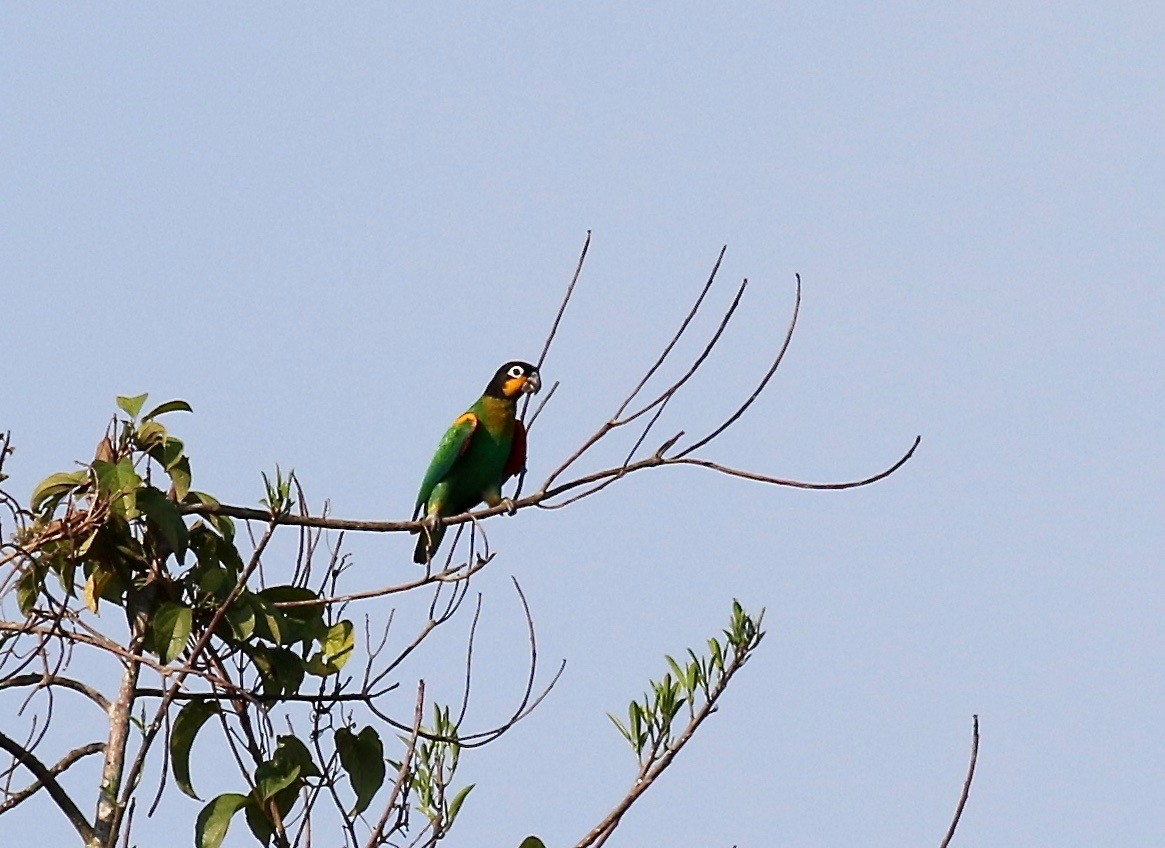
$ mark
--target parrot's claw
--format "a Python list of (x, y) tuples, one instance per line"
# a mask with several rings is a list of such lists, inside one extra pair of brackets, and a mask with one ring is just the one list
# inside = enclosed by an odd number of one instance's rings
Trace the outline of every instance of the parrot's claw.
[(500, 500), (498, 505), (504, 507), (507, 515), (512, 516), (516, 514), (517, 508), (513, 499), (508, 497), (505, 497)]
[(424, 516), (420, 522), (424, 532), (431, 537), (438, 527), (439, 521), (438, 514), (432, 513)]

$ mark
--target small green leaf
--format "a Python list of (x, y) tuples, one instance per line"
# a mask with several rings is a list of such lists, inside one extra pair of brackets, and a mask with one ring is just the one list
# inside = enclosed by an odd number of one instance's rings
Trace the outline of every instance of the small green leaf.
[(137, 516), (136, 499), (136, 492), (143, 482), (133, 467), (132, 457), (126, 457), (115, 464), (99, 460), (94, 460), (92, 467), (96, 475), (100, 495), (109, 502), (115, 513), (126, 518), (133, 518)]
[(294, 693), (298, 691), (304, 677), (304, 667), (305, 661), (292, 651), (281, 647), (268, 648), (268, 654), (271, 664), (271, 680), (264, 680), (264, 692), (274, 695)]
[(137, 491), (137, 505), (156, 526), (159, 534), (174, 553), (179, 562), (183, 562), (188, 542), (188, 529), (174, 502), (169, 499), (159, 490), (150, 485)]
[(136, 419), (148, 397), (148, 392), (137, 396), (118, 396), (116, 400), (118, 407), (122, 409), (131, 419)]
[(446, 827), (451, 826), (456, 818), (464, 801), (476, 784), (469, 784), (457, 793), (453, 800), (450, 804), (446, 823)]
[[(254, 633), (256, 621), (254, 611), (244, 598), (240, 597), (226, 610), (225, 617), (231, 630), (231, 634), (237, 641), (245, 641)], [(225, 569), (218, 569), (218, 573), (225, 573)]]
[(358, 735), (352, 733), (350, 729), (343, 727), (336, 731), (334, 739), (341, 765), (347, 774), (357, 797), (356, 803), (349, 815), (356, 816), (367, 808), (373, 797), (382, 785), (385, 777), (385, 764), (383, 752), (383, 745), (375, 729), (367, 725)]
[(169, 745), (171, 762), (176, 783), (182, 792), (192, 798), (200, 800), (193, 789), (190, 778), (190, 751), (196, 735), (208, 718), (220, 712), (217, 702), (205, 700), (192, 700), (181, 709), (174, 722), (171, 732)]
[(256, 788), (262, 801), (266, 801), (285, 788), (291, 785), (300, 776), (300, 769), (299, 765), (277, 758), (260, 763), (255, 772)]
[(171, 480), (177, 499), (182, 500), (189, 493), (192, 480), (189, 459), (183, 456), (166, 470)]
[[(144, 421), (148, 421), (160, 415), (176, 411), (193, 412), (191, 407), (185, 400), (173, 400), (162, 403), (142, 417)], [(143, 402), (146, 396), (142, 396)]]
[(84, 591), (84, 598), (87, 608), (96, 615), (99, 609), (99, 601), (105, 594), (107, 589), (114, 581), (115, 573), (107, 568), (95, 567), (87, 579)]
[(232, 816), (247, 804), (248, 796), (235, 793), (225, 793), (218, 796), (205, 806), (197, 818), (195, 832), (196, 844), (197, 848), (219, 848), (227, 833)]
[(87, 483), (89, 479), (89, 472), (87, 468), (76, 472), (53, 474), (41, 481), (34, 490), (31, 498), (30, 507), (33, 512), (39, 512), (51, 501), (55, 501), (52, 505), (54, 509), (57, 502), (66, 495)]
[(34, 606), (39, 595), (43, 581), (44, 575), (37, 567), (31, 566), (20, 579), (17, 585), (17, 595), (18, 605), (21, 613), (27, 616)]
[(247, 824), (255, 838), (264, 846), (268, 846), (274, 833), (274, 827), (269, 815), (266, 811), (254, 798), (250, 797), (244, 809)]
[(319, 600), (319, 596), (310, 589), (289, 585), (277, 585), (265, 589), (257, 593), (258, 597), (271, 604), (282, 616), (284, 625), (283, 632), (283, 644), (291, 645), (300, 642), (308, 643), (317, 639), (322, 643), (328, 631), (323, 622), (324, 605), (320, 604), (311, 604), (302, 606), (278, 607), (279, 604), (292, 602), (315, 601)]
[[(203, 518), (212, 524), (224, 538), (229, 541), (234, 539), (234, 523), (228, 516), (222, 516), (208, 515)], [(196, 504), (203, 504), (213, 506), (220, 506), (219, 501), (207, 493), (190, 490), (181, 500), (185, 503)]]
[(268, 602), (254, 594), (251, 598), (251, 604), (256, 614), (256, 635), (275, 644), (283, 644), (287, 628), (284, 616)]
[(160, 605), (153, 618), (151, 625), (154, 649), (164, 665), (170, 663), (184, 650), (191, 633), (193, 621), (193, 610), (181, 604), (166, 602)]
[(316, 765), (306, 744), (293, 735), (278, 736), (275, 758), (294, 764), (299, 767), (301, 776), (306, 778), (311, 777), (318, 777), (322, 774)]
[(708, 640), (708, 646), (710, 650), (713, 667), (722, 672), (724, 671), (723, 654), (720, 643), (714, 638)]
[(607, 714), (609, 718), (615, 725), (619, 731), (629, 743), (634, 744), (629, 729), (613, 714), (608, 712)]
[(338, 670), (343, 668), (353, 653), (355, 640), (353, 623), (349, 620), (343, 620), (329, 628), (322, 646), (322, 653), (327, 663)]

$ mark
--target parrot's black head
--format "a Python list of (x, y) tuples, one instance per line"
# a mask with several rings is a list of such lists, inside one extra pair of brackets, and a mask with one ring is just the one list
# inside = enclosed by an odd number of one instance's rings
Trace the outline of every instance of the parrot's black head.
[(536, 393), (540, 388), (541, 384), (539, 372), (535, 366), (523, 361), (510, 361), (501, 366), (497, 371), (485, 390), (486, 395), (494, 397), (512, 400), (525, 393)]

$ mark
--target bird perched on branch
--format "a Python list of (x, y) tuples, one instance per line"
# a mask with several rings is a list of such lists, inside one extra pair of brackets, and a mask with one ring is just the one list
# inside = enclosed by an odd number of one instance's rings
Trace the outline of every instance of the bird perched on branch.
[(421, 564), (430, 562), (446, 530), (438, 519), (465, 512), (483, 501), (490, 507), (505, 505), (513, 512), (513, 500), (501, 496), (501, 487), (508, 479), (526, 469), (526, 435), (524, 426), (516, 417), (517, 399), (523, 395), (537, 392), (542, 384), (536, 367), (524, 361), (509, 361), (499, 368), (478, 400), (456, 420), (442, 438), (421, 484), (413, 515), (414, 521), (423, 511), (425, 528), (421, 532), (414, 554), (414, 561)]

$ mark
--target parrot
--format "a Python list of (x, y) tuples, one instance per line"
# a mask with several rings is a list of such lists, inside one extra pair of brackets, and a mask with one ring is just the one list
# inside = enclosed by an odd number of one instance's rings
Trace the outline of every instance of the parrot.
[(424, 512), (424, 526), (414, 552), (414, 563), (429, 564), (440, 543), (446, 529), (438, 519), (465, 512), (483, 501), (490, 507), (505, 505), (512, 511), (513, 501), (501, 496), (501, 487), (510, 478), (526, 469), (526, 434), (524, 424), (516, 418), (517, 398), (540, 391), (541, 380), (538, 368), (528, 362), (514, 360), (505, 363), (496, 371), (482, 395), (467, 411), (457, 418), (441, 439), (422, 481), (414, 509), (413, 521)]

